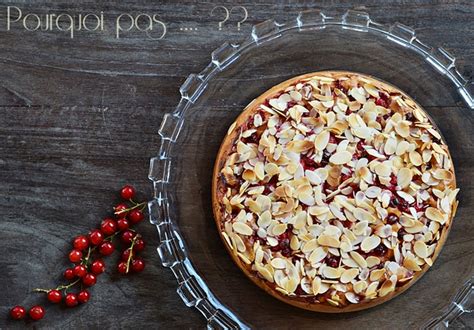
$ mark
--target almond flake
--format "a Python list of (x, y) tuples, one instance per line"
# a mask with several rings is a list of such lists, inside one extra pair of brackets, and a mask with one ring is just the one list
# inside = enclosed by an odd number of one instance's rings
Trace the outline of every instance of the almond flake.
[(279, 269), (285, 269), (286, 267), (286, 261), (284, 259), (280, 258), (275, 258), (271, 260), (271, 264), (274, 268)]
[(381, 176), (386, 177), (390, 176), (391, 172), (391, 168), (384, 163), (380, 163), (375, 167), (375, 171), (377, 175)]
[(345, 269), (340, 278), (340, 281), (343, 283), (348, 283), (352, 281), (359, 273), (359, 271), (357, 268), (354, 268), (350, 269)]
[(311, 239), (311, 240), (307, 242), (303, 245), (302, 249), (301, 249), (303, 253), (306, 253), (311, 252), (316, 249), (317, 245), (317, 240), (315, 239)]
[(323, 131), (316, 137), (314, 143), (315, 149), (319, 151), (323, 151), (326, 147), (328, 144), (330, 136), (330, 132), (328, 131)]
[(417, 263), (416, 262), (414, 258), (408, 256), (404, 258), (403, 262), (403, 266), (409, 270), (414, 271), (421, 271), (421, 269)]
[(327, 266), (329, 267), (324, 267), (322, 271), (322, 275), (326, 278), (331, 279), (336, 279), (340, 277), (342, 272), (340, 268), (335, 268), (331, 267)]
[(273, 234), (274, 236), (278, 236), (284, 233), (287, 229), (287, 224), (282, 223), (275, 225), (273, 228)]
[(321, 279), (319, 277), (315, 277), (313, 280), (312, 284), (312, 288), (313, 294), (317, 295), (318, 294), (320, 293), (322, 285), (321, 284)]
[(374, 270), (370, 273), (370, 277), (369, 278), (371, 282), (377, 281), (381, 279), (381, 278), (385, 273), (386, 270), (382, 268), (383, 269), (378, 269)]
[(251, 236), (253, 233), (253, 231), (251, 227), (250, 227), (246, 224), (242, 222), (234, 222), (232, 226), (233, 229), (236, 233), (247, 236)]
[(380, 244), (381, 240), (378, 236), (373, 235), (368, 237), (367, 237), (363, 240), (361, 244), (361, 248), (364, 252), (368, 252), (372, 250), (378, 246)]
[(397, 184), (403, 189), (409, 186), (409, 185), (412, 181), (413, 176), (412, 171), (408, 168), (401, 168), (398, 173), (397, 176)]
[(264, 170), (264, 166), (263, 162), (257, 162), (254, 167), (254, 171), (257, 178), (257, 179), (262, 180), (264, 179), (265, 174)]
[(412, 164), (416, 166), (420, 166), (423, 162), (421, 155), (416, 151), (411, 151), (409, 154), (409, 158)]
[(320, 262), (327, 256), (327, 252), (322, 247), (318, 247), (312, 252), (308, 258), (311, 264), (315, 264)]
[(291, 141), (286, 145), (286, 149), (292, 152), (299, 153), (310, 150), (312, 147), (313, 149), (313, 143), (309, 142), (311, 141), (302, 140), (298, 140), (296, 141)]
[(352, 258), (360, 267), (364, 269), (365, 268), (367, 267), (367, 263), (365, 259), (357, 252), (356, 251), (352, 251), (349, 253)]
[(395, 126), (395, 130), (398, 134), (404, 138), (407, 138), (410, 134), (410, 123), (407, 121), (400, 121)]
[(441, 180), (446, 180), (451, 181), (453, 178), (453, 173), (450, 171), (443, 169), (438, 169), (434, 171), (433, 175), (436, 179)]
[(402, 141), (397, 145), (396, 154), (398, 156), (400, 156), (407, 152), (409, 148), (410, 144), (406, 141)]
[(348, 163), (352, 158), (352, 154), (350, 152), (346, 151), (341, 151), (332, 155), (329, 160), (332, 163), (336, 165), (340, 165)]
[(426, 245), (423, 241), (416, 241), (413, 247), (416, 254), (418, 256), (421, 258), (425, 258), (428, 257), (428, 249)]
[(441, 223), (441, 224), (445, 222), (443, 214), (439, 211), (439, 209), (431, 207), (428, 207), (425, 212), (426, 217), (431, 220)]
[(322, 235), (318, 237), (317, 241), (320, 245), (325, 246), (327, 246), (337, 248), (340, 246), (340, 243), (338, 239), (334, 237), (326, 235)]

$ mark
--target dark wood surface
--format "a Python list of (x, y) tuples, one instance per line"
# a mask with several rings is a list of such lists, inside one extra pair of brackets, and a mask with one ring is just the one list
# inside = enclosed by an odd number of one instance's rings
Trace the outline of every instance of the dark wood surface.
[[(8, 309), (15, 304), (31, 305), (45, 300), (30, 292), (34, 287), (50, 287), (58, 281), (63, 270), (68, 264), (65, 256), (70, 246), (71, 238), (97, 225), (117, 200), (115, 191), (125, 182), (134, 183), (145, 199), (151, 195), (151, 187), (147, 178), (149, 158), (156, 154), (159, 140), (156, 133), (163, 114), (173, 109), (179, 99), (178, 89), (189, 73), (198, 72), (209, 62), (210, 52), (227, 40), (239, 40), (249, 33), (251, 24), (270, 18), (283, 19), (314, 6), (309, 4), (266, 1), (258, 4), (244, 3), (250, 15), (239, 33), (233, 25), (238, 19), (232, 17), (222, 31), (216, 30), (218, 19), (209, 14), (214, 6), (233, 2), (154, 2), (110, 1), (103, 4), (93, 4), (88, 1), (70, 3), (66, 1), (36, 1), (30, 4), (3, 1), (0, 5), (0, 140), (0, 251), (0, 328), (23, 327), (66, 328), (129, 328), (136, 327), (169, 328), (202, 328), (206, 324), (198, 312), (186, 308), (175, 292), (176, 284), (170, 271), (161, 267), (155, 249), (157, 241), (155, 228), (144, 223), (139, 226), (149, 244), (144, 255), (148, 265), (143, 274), (126, 278), (119, 277), (110, 269), (92, 290), (93, 297), (87, 305), (69, 310), (47, 304), (47, 318), (37, 323), (12, 322), (7, 317)], [(374, 19), (383, 23), (399, 22), (415, 27), (420, 38), (430, 45), (442, 45), (458, 57), (458, 67), (469, 76), (473, 76), (474, 50), (471, 40), (474, 36), (474, 4), (470, 1), (412, 1), (408, 2), (380, 1), (362, 1), (356, 6), (348, 2), (324, 1), (317, 6), (333, 11), (354, 8), (368, 11)], [(62, 32), (29, 32), (19, 28), (6, 32), (5, 11), (7, 5), (17, 5), (27, 13), (67, 12), (73, 14), (104, 11), (110, 17), (125, 12), (158, 14), (168, 25), (168, 33), (162, 41), (149, 40), (141, 33), (131, 33), (117, 41), (112, 32), (79, 34), (72, 40)], [(471, 246), (472, 235), (460, 233), (460, 238), (445, 255), (444, 267), (450, 267), (449, 256), (457, 256)], [(463, 110), (460, 127), (472, 126), (472, 114)], [(465, 170), (472, 167), (472, 156), (457, 158)], [(461, 150), (472, 154), (472, 134), (460, 132), (470, 144)], [(464, 203), (472, 203), (471, 186), (466, 183), (468, 190)], [(198, 27), (198, 31), (179, 32), (179, 27)], [(453, 293), (442, 289), (440, 295), (447, 298)], [(271, 324), (272, 316), (267, 314), (264, 319)], [(193, 179), (196, 185), (200, 184), (200, 179)], [(458, 106), (453, 100), (448, 106)], [(110, 268), (115, 264), (114, 260), (109, 262)], [(437, 280), (436, 274), (431, 274), (433, 280)], [(463, 268), (472, 269), (471, 263)]]

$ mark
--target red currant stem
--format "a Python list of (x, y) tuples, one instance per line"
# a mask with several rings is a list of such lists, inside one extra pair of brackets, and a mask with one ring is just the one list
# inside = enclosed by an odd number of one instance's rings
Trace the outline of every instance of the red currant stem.
[(115, 233), (111, 235), (106, 237), (105, 239), (104, 237), (104, 241), (112, 241), (115, 236), (120, 233), (120, 231), (116, 231)]
[(84, 258), (81, 264), (86, 265), (84, 266), (88, 266), (90, 255), (93, 249), (95, 249), (95, 246), (92, 250), (91, 247), (89, 247), (88, 250), (87, 256)]
[(126, 213), (137, 208), (141, 207), (140, 211), (144, 209), (147, 202), (143, 202), (141, 203), (137, 203), (133, 206), (129, 208), (115, 212), (114, 214), (119, 215), (123, 213)]
[(67, 285), (61, 285), (54, 289), (49, 289), (37, 288), (33, 289), (33, 292), (42, 292), (47, 293), (52, 290), (66, 290), (71, 287), (78, 283), (80, 280), (81, 279), (77, 279), (77, 280)]
[(127, 260), (126, 267), (126, 273), (130, 272), (129, 271), (131, 261), (133, 257), (133, 248), (138, 237), (138, 235), (136, 235), (132, 240), (130, 248), (128, 249), (130, 252)]

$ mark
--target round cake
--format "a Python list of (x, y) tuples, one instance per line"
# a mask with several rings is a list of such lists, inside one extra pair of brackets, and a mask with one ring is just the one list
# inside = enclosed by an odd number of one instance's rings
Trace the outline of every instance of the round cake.
[(408, 288), (433, 264), (447, 236), (457, 207), (455, 174), (448, 148), (437, 128), (423, 109), (406, 94), (393, 86), (369, 76), (350, 72), (325, 71), (307, 74), (290, 79), (272, 88), (251, 102), (230, 127), (217, 156), (212, 183), (213, 211), (220, 235), (233, 260), (251, 280), (271, 295), (294, 306), (320, 312), (343, 312), (365, 309), (387, 301)]

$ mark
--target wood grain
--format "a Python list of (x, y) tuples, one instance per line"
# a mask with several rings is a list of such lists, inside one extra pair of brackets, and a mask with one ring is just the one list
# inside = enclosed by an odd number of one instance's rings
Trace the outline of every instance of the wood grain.
[[(227, 40), (239, 40), (250, 32), (251, 24), (273, 17), (280, 21), (296, 15), (298, 11), (313, 8), (314, 4), (282, 1), (253, 3), (240, 1), (249, 10), (249, 19), (240, 32), (230, 25), (218, 32), (216, 18), (209, 16), (215, 2), (174, 1), (109, 1), (105, 3), (58, 1), (53, 3), (43, 0), (28, 3), (4, 1), (0, 7), (2, 13), (9, 4), (37, 13), (56, 12), (83, 13), (103, 10), (111, 15), (126, 12), (158, 13), (169, 25), (169, 33), (163, 41), (152, 41), (137, 32), (117, 41), (112, 34), (82, 34), (73, 40), (57, 32), (30, 33), (19, 29), (5, 31), (5, 16), (0, 14), (0, 140), (0, 250), (0, 313), (0, 328), (130, 328), (139, 326), (157, 328), (202, 328), (206, 324), (199, 313), (185, 307), (176, 293), (176, 284), (170, 271), (161, 267), (155, 249), (157, 242), (155, 229), (147, 224), (139, 225), (149, 245), (144, 255), (148, 263), (143, 274), (128, 279), (112, 275), (116, 260), (108, 262), (108, 271), (92, 290), (93, 298), (86, 306), (71, 310), (47, 305), (47, 318), (35, 324), (9, 321), (5, 315), (13, 304), (31, 305), (44, 300), (30, 293), (31, 288), (52, 286), (68, 264), (64, 256), (74, 235), (85, 233), (107, 215), (110, 206), (117, 202), (115, 191), (125, 182), (134, 183), (144, 196), (151, 196), (151, 187), (147, 178), (149, 158), (156, 154), (158, 145), (157, 130), (163, 114), (171, 110), (179, 100), (178, 89), (189, 73), (198, 72), (209, 62), (211, 51)], [(473, 5), (471, 1), (419, 1), (401, 2), (368, 0), (358, 2), (356, 9), (366, 10), (378, 21), (385, 23), (399, 22), (416, 27), (421, 39), (431, 45), (442, 45), (457, 56), (461, 71), (473, 76), (474, 50), (470, 41), (474, 34)], [(445, 133), (448, 142), (456, 140), (471, 141), (469, 145), (451, 147), (454, 160), (462, 169), (458, 176), (466, 178), (472, 169), (473, 137), (466, 127), (472, 126), (472, 113), (459, 108), (459, 99), (447, 99), (445, 106), (454, 108), (462, 115), (456, 120), (451, 119), (445, 109), (432, 109), (438, 120), (446, 120)], [(455, 224), (451, 235), (458, 238), (448, 242), (435, 267), (417, 286), (422, 292), (430, 282), (445, 281), (440, 270), (454, 267), (467, 272), (473, 265), (456, 266), (456, 260), (472, 246), (472, 233)], [(252, 294), (252, 285), (239, 275), (228, 280), (228, 288), (211, 288), (230, 305), (238, 300), (257, 299), (260, 292)], [(228, 272), (239, 272), (223, 250), (220, 258), (199, 263), (198, 269), (218, 269)], [(199, 120), (196, 124), (196, 138), (220, 141), (224, 133)], [(472, 204), (472, 187), (465, 181), (458, 217), (467, 217), (470, 210), (462, 206)], [(318, 6), (334, 12), (354, 8), (351, 2), (321, 1)], [(310, 317), (297, 311), (291, 318), (309, 323), (331, 321), (329, 316)], [(210, 179), (203, 177), (187, 179), (196, 189), (210, 192)], [(275, 313), (285, 313), (285, 306), (269, 297), (261, 297), (265, 303), (275, 304)], [(271, 314), (263, 317), (259, 327), (278, 327)], [(216, 110), (226, 102), (216, 100), (214, 113), (227, 123), (232, 119)], [(179, 26), (198, 26), (198, 32), (180, 33)], [(212, 165), (218, 145), (214, 145), (214, 152), (200, 159)], [(448, 298), (452, 293), (446, 286), (440, 286), (438, 296)], [(202, 227), (202, 233), (218, 237), (214, 227)], [(344, 318), (346, 328), (361, 315), (355, 314)], [(221, 273), (205, 273), (214, 282)], [(443, 299), (432, 303), (433, 308), (441, 308)], [(210, 247), (223, 249), (219, 240)], [(249, 308), (237, 311), (244, 317)], [(463, 280), (460, 274), (451, 281)], [(401, 301), (391, 306), (401, 307)], [(192, 247), (203, 243), (191, 242)], [(283, 80), (276, 76), (273, 82)]]

